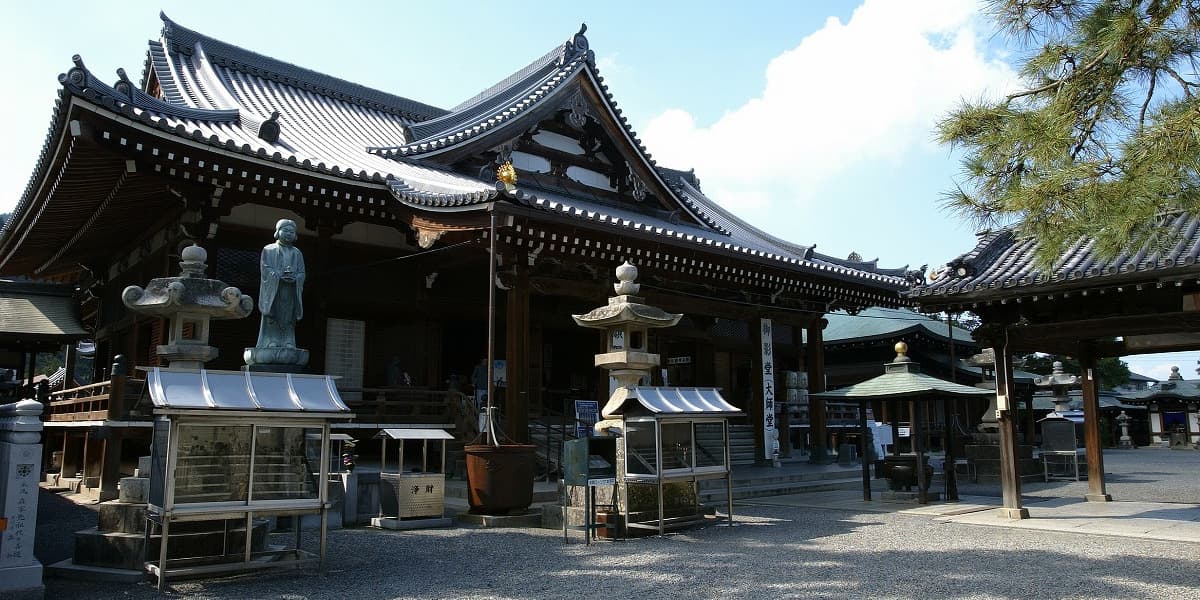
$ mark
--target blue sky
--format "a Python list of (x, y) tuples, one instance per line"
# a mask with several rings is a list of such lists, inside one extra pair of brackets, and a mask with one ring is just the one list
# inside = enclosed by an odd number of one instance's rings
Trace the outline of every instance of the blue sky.
[[(1004, 46), (970, 0), (882, 1), (679, 2), (611, 1), (600, 3), (524, 2), (145, 2), (136, 0), (117, 3), (26, 3), (0, 23), (0, 67), (9, 89), (0, 99), (5, 140), (0, 149), (0, 212), (10, 211), (19, 200), (45, 136), (60, 73), (67, 71), (76, 52), (94, 72), (115, 82), (118, 66), (136, 80), (142, 72), (147, 40), (159, 37), (159, 9), (182, 25), (260, 53), (437, 106), (451, 107), (537, 58), (575, 33), (583, 21), (600, 70), (624, 111), (660, 165), (696, 169), (706, 192), (740, 216), (773, 234), (842, 258), (854, 251), (885, 266), (940, 265), (974, 246), (973, 226), (939, 208), (939, 197), (953, 185), (958, 157), (933, 141), (932, 124), (959, 100), (1003, 93), (1017, 86)], [(1179, 357), (1131, 357), (1133, 369), (1164, 378), (1171, 363), (1190, 375), (1200, 352)]]

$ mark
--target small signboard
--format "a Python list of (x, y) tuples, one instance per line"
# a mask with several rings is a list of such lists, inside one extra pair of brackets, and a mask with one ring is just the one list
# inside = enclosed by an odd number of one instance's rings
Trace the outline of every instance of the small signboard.
[(493, 365), (493, 378), (494, 386), (498, 388), (506, 387), (507, 377), (506, 360), (494, 360)]
[(598, 402), (593, 400), (574, 400), (577, 432), (575, 436), (579, 438), (586, 437), (591, 437), (594, 426), (598, 420), (599, 412)]

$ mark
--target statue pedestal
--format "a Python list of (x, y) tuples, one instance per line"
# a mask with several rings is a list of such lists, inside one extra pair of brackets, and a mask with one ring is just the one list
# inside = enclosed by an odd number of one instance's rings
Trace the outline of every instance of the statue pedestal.
[(301, 373), (309, 360), (309, 351), (304, 349), (281, 347), (256, 347), (245, 349), (243, 357), (246, 364), (245, 370), (256, 372)]

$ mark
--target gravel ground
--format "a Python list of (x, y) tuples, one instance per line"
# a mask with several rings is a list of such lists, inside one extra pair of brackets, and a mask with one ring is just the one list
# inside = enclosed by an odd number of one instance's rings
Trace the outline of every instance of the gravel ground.
[[(283, 572), (174, 584), (173, 596), (191, 598), (254, 598), (292, 600), (326, 598), (761, 598), (1009, 598), (1014, 599), (1141, 598), (1200, 599), (1200, 545), (1167, 547), (1137, 540), (935, 523), (930, 518), (898, 514), (856, 514), (844, 511), (749, 506), (741, 509), (744, 524), (736, 528), (708, 527), (665, 537), (582, 545), (577, 538), (565, 546), (560, 532), (535, 529), (455, 529), (403, 532), (350, 529), (331, 532), (329, 574)], [(46, 598), (160, 598), (151, 584), (115, 585), (49, 579)]]
[[(1000, 598), (1004, 599), (1159, 598), (1200, 600), (1200, 544), (1159, 544), (1142, 540), (934, 522), (930, 517), (899, 514), (857, 514), (849, 511), (760, 506), (739, 507), (739, 528), (708, 527), (668, 536), (581, 545), (581, 532), (572, 532), (572, 543), (564, 546), (561, 532), (537, 529), (451, 529), (404, 532), (350, 529), (329, 532), (329, 573), (281, 571), (173, 584), (172, 597), (301, 600), (313, 599), (470, 598)], [(1118, 500), (1196, 501), (1200, 484), (1200, 453), (1145, 450), (1105, 452), (1110, 491)], [(47, 531), (69, 541), (69, 531), (95, 525), (93, 510), (44, 491), (37, 554), (45, 563), (70, 554), (70, 543), (41, 543)], [(162, 598), (149, 582), (133, 585), (47, 579), (46, 599)], [(1026, 495), (1082, 496), (1087, 482), (1026, 484)], [(971, 484), (973, 493), (983, 493), (989, 486)], [(305, 547), (315, 547), (315, 536), (307, 536)]]

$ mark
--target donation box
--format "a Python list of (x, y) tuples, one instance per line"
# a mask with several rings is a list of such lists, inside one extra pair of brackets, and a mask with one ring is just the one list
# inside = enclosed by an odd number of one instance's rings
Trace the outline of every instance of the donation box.
[(567, 441), (564, 446), (563, 455), (564, 484), (574, 486), (603, 485), (615, 485), (616, 471), (616, 437), (591, 437)]

